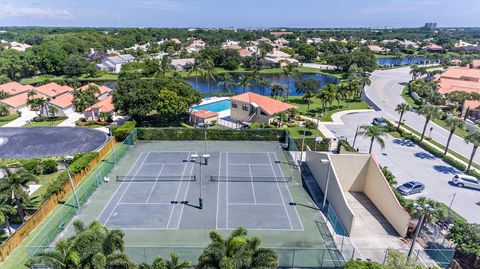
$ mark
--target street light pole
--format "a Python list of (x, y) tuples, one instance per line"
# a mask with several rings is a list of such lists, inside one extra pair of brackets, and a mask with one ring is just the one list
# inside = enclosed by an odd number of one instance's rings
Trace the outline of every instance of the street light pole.
[(109, 125), (109, 133), (111, 142), (112, 152), (113, 162), (116, 163), (116, 158), (114, 148), (115, 143), (114, 142), (113, 136), (112, 125)]
[(207, 127), (205, 121), (204, 123), (204, 152), (206, 155), (207, 151)]
[(322, 210), (324, 210), (326, 204), (328, 191), (329, 183), (330, 179), (331, 161), (327, 159), (321, 159), (321, 163), (323, 164), (327, 164), (328, 166), (327, 174), (326, 183), (325, 189), (323, 202), (322, 205)]
[(431, 211), (433, 211), (433, 209), (430, 205), (426, 204), (422, 207), (415, 203), (414, 202), (413, 207), (416, 209), (420, 212), (421, 212), (421, 215), (416, 228), (411, 246), (408, 253), (407, 260), (408, 261), (409, 261), (414, 249), (415, 244), (418, 236), (422, 228), (427, 214)]
[(74, 157), (72, 156), (64, 156), (63, 159), (67, 172), (74, 197), (74, 198), (76, 202), (76, 206), (78, 210), (80, 208), (80, 204), (77, 196), (75, 186), (74, 186), (72, 178), (70, 173), (69, 168), (67, 161), (67, 160), (70, 161), (74, 159)]
[(299, 163), (300, 165), (303, 161), (303, 157), (304, 145), (305, 141), (306, 129), (306, 125), (304, 125), (303, 136), (302, 141), (302, 145), (300, 157), (300, 163)]

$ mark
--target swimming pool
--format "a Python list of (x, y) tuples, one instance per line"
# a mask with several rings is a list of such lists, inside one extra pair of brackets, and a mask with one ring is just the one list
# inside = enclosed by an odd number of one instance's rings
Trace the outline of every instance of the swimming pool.
[(203, 109), (214, 112), (218, 112), (230, 109), (230, 107), (231, 101), (228, 99), (224, 99), (226, 100), (222, 100), (215, 102), (209, 103), (201, 105), (193, 106), (192, 108), (196, 110), (201, 110)]

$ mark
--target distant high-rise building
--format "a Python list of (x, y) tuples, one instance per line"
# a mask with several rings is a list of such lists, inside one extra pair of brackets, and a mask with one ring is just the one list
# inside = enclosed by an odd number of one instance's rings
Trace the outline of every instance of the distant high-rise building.
[(427, 22), (429, 23), (425, 23), (424, 28), (431, 29), (435, 29), (437, 27), (437, 23), (435, 22)]

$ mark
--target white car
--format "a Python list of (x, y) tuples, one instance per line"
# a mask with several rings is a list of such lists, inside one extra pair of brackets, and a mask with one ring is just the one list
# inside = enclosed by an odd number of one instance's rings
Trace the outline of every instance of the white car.
[(480, 180), (472, 176), (466, 175), (459, 175), (457, 174), (452, 178), (451, 182), (458, 187), (465, 187), (469, 188), (476, 189), (480, 190)]

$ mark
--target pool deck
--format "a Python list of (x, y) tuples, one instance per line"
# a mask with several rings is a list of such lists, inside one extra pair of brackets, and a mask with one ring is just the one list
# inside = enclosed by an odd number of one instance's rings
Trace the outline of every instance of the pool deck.
[[(194, 105), (194, 106), (203, 105), (204, 105), (230, 99), (229, 97), (209, 97), (202, 99), (202, 101), (198, 104)], [(222, 111), (216, 112), (219, 114), (218, 117), (220, 119), (230, 118), (230, 109), (227, 109)], [(194, 109), (193, 109), (193, 105), (191, 110), (196, 110)]]

